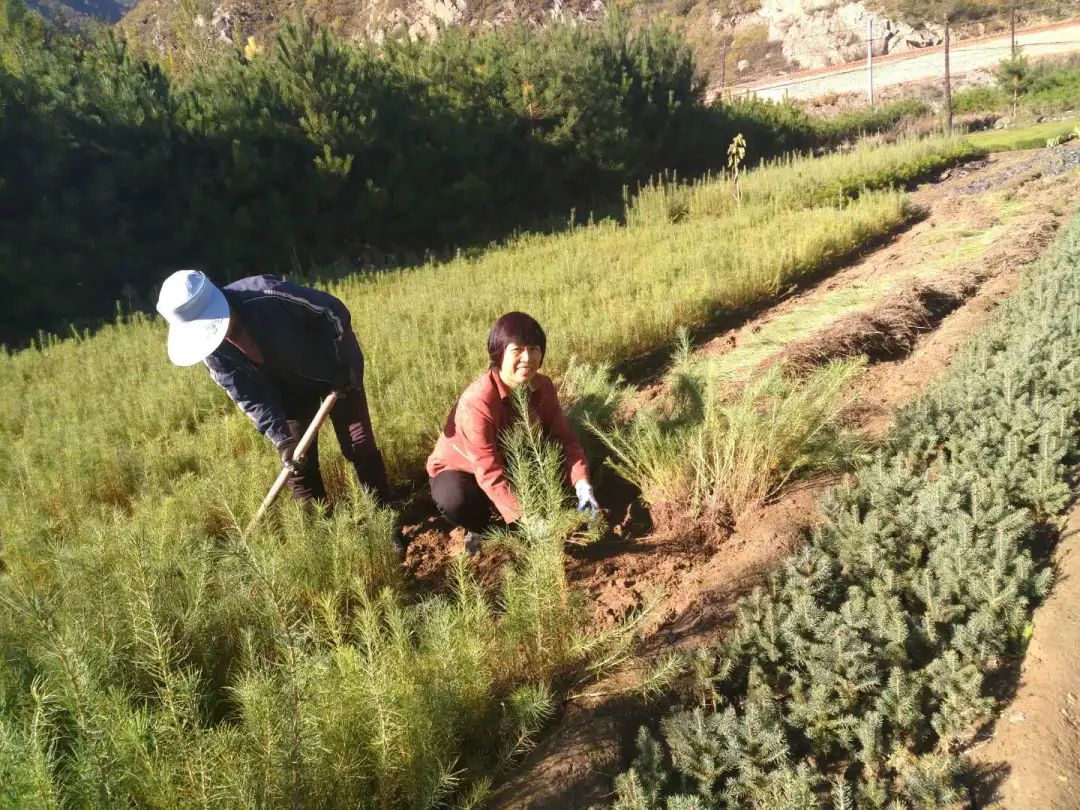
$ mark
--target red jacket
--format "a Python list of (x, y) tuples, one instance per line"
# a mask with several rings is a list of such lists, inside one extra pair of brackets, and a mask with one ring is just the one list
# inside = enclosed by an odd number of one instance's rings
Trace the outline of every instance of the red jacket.
[[(504, 385), (496, 369), (489, 369), (465, 390), (453, 408), (426, 466), (429, 476), (433, 478), (445, 469), (474, 473), (479, 485), (508, 523), (520, 518), (520, 508), (517, 500), (510, 488), (503, 457), (498, 442), (499, 436), (511, 423), (513, 412), (512, 392)], [(587, 478), (587, 465), (583, 450), (560, 405), (551, 378), (538, 373), (534, 378), (529, 396), (529, 411), (547, 430), (550, 436), (561, 444), (571, 484)]]

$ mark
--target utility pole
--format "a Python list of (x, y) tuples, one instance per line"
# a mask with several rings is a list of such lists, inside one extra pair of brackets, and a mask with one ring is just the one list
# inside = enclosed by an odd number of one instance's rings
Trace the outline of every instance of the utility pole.
[(720, 94), (721, 100), (723, 102), (726, 85), (726, 69), (728, 53), (729, 43), (725, 42), (723, 48), (722, 55), (721, 78), (721, 92)]
[(1016, 44), (1016, 12), (1015, 5), (1010, 7), (1010, 30), (1011, 52), (1011, 57), (1014, 61), (1017, 55)]
[(872, 107), (874, 103), (873, 84), (873, 20), (868, 18), (867, 41), (867, 93), (869, 105)]
[(949, 15), (946, 14), (944, 20), (944, 45), (945, 67), (945, 93), (946, 115), (946, 133), (951, 135), (953, 130), (953, 112), (951, 88), (950, 65), (950, 32)]

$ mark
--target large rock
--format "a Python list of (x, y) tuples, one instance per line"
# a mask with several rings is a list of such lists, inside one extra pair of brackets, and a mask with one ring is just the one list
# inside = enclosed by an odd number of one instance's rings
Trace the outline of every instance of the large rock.
[(941, 43), (944, 32), (937, 26), (913, 26), (884, 18), (880, 13), (869, 10), (863, 2), (838, 3), (834, 0), (765, 0), (757, 14), (769, 27), (769, 39), (780, 41), (784, 57), (804, 68), (820, 67), (865, 58), (868, 24), (873, 23), (873, 52), (878, 56)]
[(441, 28), (456, 25), (464, 25), (478, 28), (497, 27), (513, 23), (520, 20), (537, 27), (556, 20), (597, 21), (606, 15), (607, 9), (604, 0), (547, 0), (541, 3), (520, 3), (513, 0), (501, 0), (493, 3), (480, 0), (372, 0), (362, 6), (351, 29), (354, 37), (380, 39), (405, 36), (412, 40), (436, 36)]

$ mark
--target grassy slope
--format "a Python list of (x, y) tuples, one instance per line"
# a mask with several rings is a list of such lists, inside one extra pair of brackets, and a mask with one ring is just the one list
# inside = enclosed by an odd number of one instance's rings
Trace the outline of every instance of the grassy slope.
[(970, 134), (966, 138), (977, 148), (992, 152), (1044, 147), (1048, 139), (1064, 136), (1074, 131), (1080, 124), (1080, 116), (1065, 121), (1049, 122), (1015, 130), (987, 131)]
[[(939, 142), (908, 143), (891, 149), (866, 149), (840, 158), (787, 162), (748, 174), (742, 184), (743, 204), (737, 207), (727, 180), (701, 184), (692, 189), (689, 214), (673, 225), (665, 220), (681, 217), (682, 193), (654, 189), (641, 196), (626, 228), (608, 222), (552, 237), (530, 237), (481, 258), (345, 284), (335, 289), (350, 305), (372, 365), (371, 387), (380, 439), (388, 448), (391, 466), (398, 472), (417, 469), (458, 392), (484, 366), (484, 335), (495, 317), (514, 308), (524, 309), (538, 317), (550, 336), (548, 370), (561, 371), (571, 354), (588, 361), (609, 362), (627, 359), (672, 339), (679, 326), (699, 323), (778, 294), (807, 273), (851, 254), (861, 245), (894, 229), (909, 216), (902, 199), (889, 193), (868, 194), (839, 210), (832, 206), (861, 187), (879, 187), (942, 166), (966, 154), (964, 145)], [(423, 346), (421, 352), (402, 351), (402, 345)], [(408, 410), (392, 406), (398, 402), (410, 402)]]
[[(386, 519), (356, 498), (341, 498), (333, 516), (307, 516), (288, 503), (242, 555), (231, 551), (232, 529), (256, 507), (276, 464), (265, 443), (201, 369), (177, 370), (164, 361), (162, 323), (138, 318), (85, 339), (59, 340), (0, 360), (0, 513), (4, 532), (0, 640), (0, 750), (37, 751), (40, 757), (11, 757), (32, 785), (48, 785), (47, 747), (56, 732), (77, 759), (70, 790), (107, 784), (142, 806), (167, 806), (176, 789), (191, 803), (209, 788), (242, 803), (282, 803), (297, 789), (337, 804), (361, 796), (416, 806), (454, 785), (450, 769), (461, 750), (498, 754), (500, 743), (534, 724), (547, 696), (542, 684), (588, 651), (577, 633), (549, 634), (568, 622), (564, 604), (549, 604), (561, 571), (558, 555), (528, 553), (507, 613), (498, 615), (465, 583), (453, 596), (410, 609), (388, 549)], [(886, 233), (909, 215), (903, 199), (891, 191), (866, 194), (836, 209), (838, 190), (878, 184), (916, 163), (924, 170), (950, 163), (970, 149), (957, 141), (873, 149), (847, 161), (806, 161), (745, 176), (742, 207), (719, 202), (674, 224), (652, 218), (680, 193), (656, 189), (625, 228), (606, 223), (550, 237), (528, 237), (478, 259), (348, 281), (335, 288), (350, 306), (371, 361), (370, 383), (378, 434), (397, 472), (416, 471), (454, 396), (484, 366), (483, 337), (492, 317), (521, 306), (537, 314), (551, 332), (552, 369), (559, 371), (572, 351), (595, 361), (627, 357), (670, 338), (676, 327), (774, 295), (794, 280)], [(340, 496), (349, 486), (341, 462), (326, 465), (329, 487)], [(42, 677), (48, 697), (29, 692), (31, 677)], [(234, 714), (236, 727), (218, 725), (222, 711)], [(105, 800), (96, 792), (81, 798), (91, 805)]]

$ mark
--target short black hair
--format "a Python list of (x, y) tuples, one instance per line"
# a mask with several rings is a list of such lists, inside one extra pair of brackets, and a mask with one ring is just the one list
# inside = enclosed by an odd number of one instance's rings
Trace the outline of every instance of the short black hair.
[(538, 322), (526, 313), (514, 311), (502, 315), (491, 328), (487, 341), (488, 351), (492, 367), (499, 369), (507, 346), (512, 343), (524, 346), (540, 346), (542, 356), (546, 355), (546, 335)]

